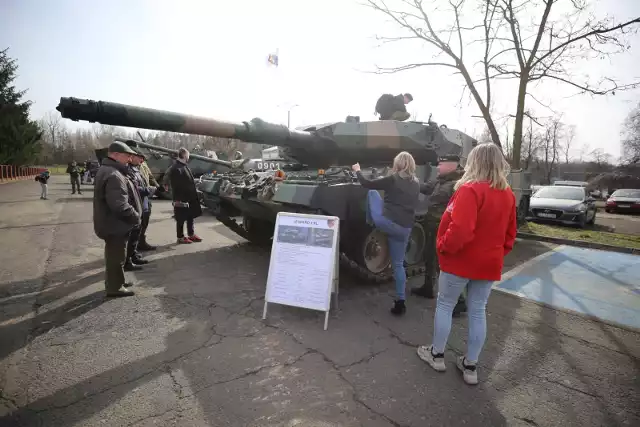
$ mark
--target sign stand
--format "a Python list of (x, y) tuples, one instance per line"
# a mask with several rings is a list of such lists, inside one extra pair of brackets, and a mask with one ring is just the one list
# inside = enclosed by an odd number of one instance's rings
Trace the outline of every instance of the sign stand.
[(325, 312), (324, 331), (328, 328), (329, 313), (331, 308), (331, 295), (334, 294), (334, 303), (337, 309), (339, 286), (339, 218), (332, 216), (279, 212), (277, 215), (266, 287), (263, 320), (266, 319), (269, 302)]

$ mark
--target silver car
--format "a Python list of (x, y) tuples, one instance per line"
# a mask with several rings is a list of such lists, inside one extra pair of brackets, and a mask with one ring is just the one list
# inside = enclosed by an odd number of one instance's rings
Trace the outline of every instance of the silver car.
[(583, 228), (588, 224), (594, 224), (595, 222), (597, 209), (595, 199), (591, 197), (585, 187), (552, 185), (540, 188), (532, 197), (530, 201), (530, 210), (526, 220), (534, 220), (546, 221), (568, 225), (577, 225)]

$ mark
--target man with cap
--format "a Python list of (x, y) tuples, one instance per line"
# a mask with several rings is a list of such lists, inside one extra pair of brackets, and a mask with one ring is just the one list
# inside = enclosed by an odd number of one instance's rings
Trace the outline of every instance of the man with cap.
[[(436, 249), (436, 240), (439, 223), (454, 192), (454, 185), (462, 176), (464, 171), (460, 165), (460, 157), (455, 155), (447, 155), (439, 158), (438, 163), (438, 178), (427, 185), (433, 187), (429, 200), (429, 205), (426, 217), (425, 267), (426, 267), (424, 284), (420, 287), (413, 288), (411, 292), (414, 295), (430, 298), (435, 298), (435, 288), (439, 272), (439, 268)], [(462, 294), (454, 310), (454, 316), (466, 311), (466, 303)]]
[(380, 115), (379, 120), (393, 120), (402, 121), (407, 120), (410, 116), (406, 109), (406, 104), (410, 103), (413, 99), (412, 95), (409, 93), (405, 93), (394, 96), (390, 94), (383, 94), (376, 103), (375, 112)]
[(93, 213), (94, 231), (99, 238), (105, 241), (105, 288), (107, 297), (122, 297), (134, 295), (130, 283), (126, 283), (123, 269), (126, 259), (126, 251), (130, 233), (135, 228), (141, 226), (142, 204), (139, 194), (132, 181), (127, 178), (128, 166), (135, 152), (125, 144), (120, 142), (113, 142), (108, 149), (107, 158), (103, 159), (101, 166), (96, 174), (93, 204)]
[(156, 188), (148, 186), (140, 171), (140, 166), (146, 158), (144, 154), (137, 148), (130, 145), (130, 141), (127, 141), (127, 145), (136, 153), (131, 158), (128, 171), (128, 177), (134, 185), (142, 203), (142, 218), (140, 226), (133, 229), (130, 234), (127, 246), (127, 259), (123, 269), (126, 271), (133, 271), (142, 269), (141, 265), (149, 263), (149, 261), (142, 258), (138, 251), (138, 247), (144, 221), (144, 217), (149, 214), (149, 199)]

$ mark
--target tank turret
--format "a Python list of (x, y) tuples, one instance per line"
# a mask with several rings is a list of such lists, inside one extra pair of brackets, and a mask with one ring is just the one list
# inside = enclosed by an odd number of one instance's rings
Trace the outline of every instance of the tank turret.
[(455, 135), (465, 135), (458, 131), (447, 129), (447, 133), (435, 123), (384, 121), (361, 122), (354, 120), (316, 125), (294, 130), (282, 125), (269, 123), (257, 118), (244, 122), (229, 122), (173, 112), (116, 103), (68, 97), (62, 97), (56, 109), (61, 113), (62, 117), (76, 121), (80, 120), (111, 125), (219, 137), (233, 138), (246, 142), (284, 147), (287, 156), (311, 167), (324, 168), (333, 165), (348, 165), (358, 162), (366, 166), (386, 165), (400, 151), (409, 151), (414, 157), (417, 164), (435, 163), (440, 154), (462, 154), (463, 140), (457, 141)]

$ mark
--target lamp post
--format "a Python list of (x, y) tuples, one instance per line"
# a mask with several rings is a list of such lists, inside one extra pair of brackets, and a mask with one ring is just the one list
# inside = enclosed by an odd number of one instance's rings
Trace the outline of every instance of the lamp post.
[[(290, 122), (291, 110), (296, 107), (300, 105), (299, 104), (295, 104), (293, 105), (288, 107), (287, 110), (287, 127), (290, 128)], [(282, 104), (277, 107), (281, 107), (285, 105)]]

